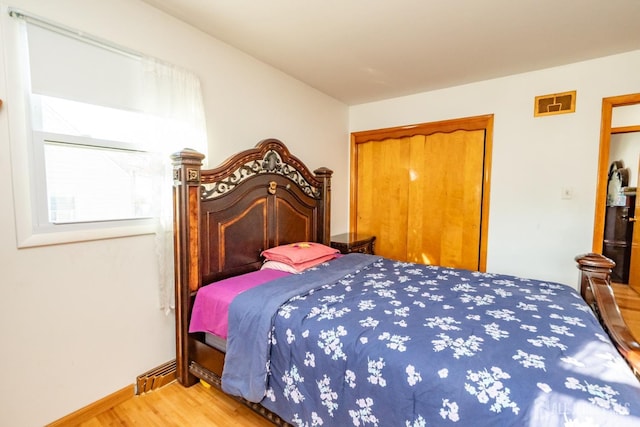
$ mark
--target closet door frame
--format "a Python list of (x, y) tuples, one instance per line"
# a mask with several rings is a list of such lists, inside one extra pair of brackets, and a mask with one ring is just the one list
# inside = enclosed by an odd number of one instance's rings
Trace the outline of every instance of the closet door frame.
[(358, 188), (357, 183), (358, 169), (358, 144), (392, 138), (396, 139), (418, 135), (429, 135), (437, 133), (451, 133), (459, 130), (468, 131), (485, 130), (485, 144), (483, 174), (483, 189), (482, 196), (479, 258), (478, 263), (480, 271), (486, 271), (487, 253), (488, 220), (489, 216), (490, 188), (493, 130), (493, 124), (494, 118), (493, 114), (479, 116), (395, 127), (355, 132), (351, 132), (350, 179), (350, 231), (354, 233), (357, 229), (357, 212)]

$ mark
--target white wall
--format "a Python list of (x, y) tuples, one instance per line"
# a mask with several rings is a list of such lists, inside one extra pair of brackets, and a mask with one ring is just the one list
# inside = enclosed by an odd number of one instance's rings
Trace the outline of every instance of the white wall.
[[(38, 426), (55, 420), (135, 382), (135, 376), (175, 357), (173, 315), (167, 316), (158, 309), (153, 236), (144, 236), (16, 250), (7, 112), (13, 107), (7, 96), (4, 56), (0, 54), (0, 98), (5, 102), (0, 112), (0, 262), (2, 276), (0, 283), (0, 331), (2, 378), (0, 382), (0, 426)], [(335, 171), (333, 190), (333, 225), (336, 232), (346, 231), (348, 195), (348, 108), (343, 104), (136, 0), (15, 0), (6, 4), (192, 70), (201, 78), (208, 126), (210, 166), (214, 166), (237, 151), (254, 146), (260, 139), (277, 137), (313, 169), (324, 165)]]
[[(640, 51), (436, 91), (350, 107), (350, 132), (489, 114), (495, 114), (487, 263), (487, 271), (513, 274), (577, 285), (577, 272), (573, 258), (578, 254), (591, 251), (602, 98), (640, 92)], [(534, 96), (562, 92), (577, 90), (576, 113), (533, 118)], [(573, 199), (561, 200), (562, 188), (572, 189)]]

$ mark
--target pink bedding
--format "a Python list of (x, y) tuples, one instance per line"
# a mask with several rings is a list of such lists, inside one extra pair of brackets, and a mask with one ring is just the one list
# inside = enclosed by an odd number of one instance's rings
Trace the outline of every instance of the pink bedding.
[(278, 278), (290, 275), (291, 273), (277, 270), (267, 269), (263, 269), (210, 284), (199, 289), (195, 299), (189, 330), (189, 332), (207, 332), (226, 339), (228, 328), (228, 309), (231, 302), (237, 295), (246, 290)]

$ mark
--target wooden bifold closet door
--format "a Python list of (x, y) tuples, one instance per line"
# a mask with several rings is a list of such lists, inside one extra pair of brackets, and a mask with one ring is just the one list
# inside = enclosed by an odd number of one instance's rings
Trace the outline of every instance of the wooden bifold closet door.
[(488, 187), (484, 176), (488, 176), (487, 129), (455, 130), (445, 127), (446, 132), (401, 134), (381, 139), (361, 135), (360, 140), (354, 139), (352, 166), (352, 228), (355, 232), (376, 235), (375, 254), (398, 260), (484, 271), (486, 252), (484, 220), (488, 206), (483, 197), (488, 197)]

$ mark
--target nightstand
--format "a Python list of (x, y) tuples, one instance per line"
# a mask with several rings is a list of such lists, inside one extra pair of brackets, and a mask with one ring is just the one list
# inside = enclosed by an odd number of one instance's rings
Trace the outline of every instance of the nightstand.
[(369, 235), (354, 233), (346, 233), (338, 235), (331, 236), (331, 247), (338, 249), (343, 254), (353, 253), (355, 252), (374, 255), (374, 244), (376, 237)]

